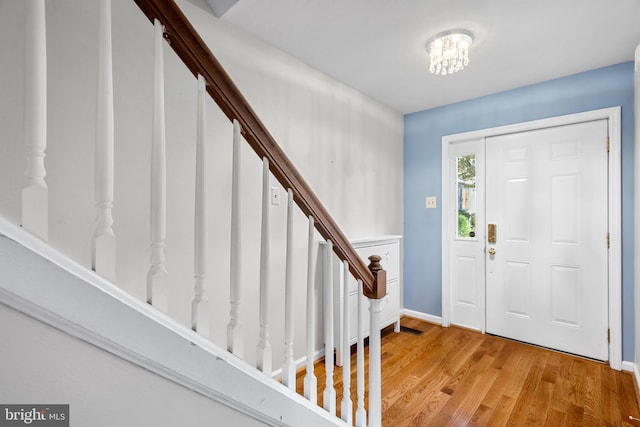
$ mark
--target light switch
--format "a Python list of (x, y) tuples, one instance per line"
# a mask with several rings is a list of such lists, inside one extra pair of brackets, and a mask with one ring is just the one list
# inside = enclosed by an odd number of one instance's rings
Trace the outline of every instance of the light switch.
[(437, 206), (437, 198), (434, 196), (429, 196), (427, 197), (426, 198), (426, 208), (436, 208)]
[(271, 204), (274, 205), (279, 205), (280, 203), (281, 196), (280, 195), (280, 188), (278, 187), (272, 187), (271, 190)]

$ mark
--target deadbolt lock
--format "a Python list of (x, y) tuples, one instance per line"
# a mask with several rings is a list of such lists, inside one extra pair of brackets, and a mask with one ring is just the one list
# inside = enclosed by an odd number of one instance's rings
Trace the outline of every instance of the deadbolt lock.
[(496, 244), (497, 232), (497, 225), (495, 224), (488, 224), (488, 233), (487, 240), (488, 238), (488, 243), (492, 244)]
[(493, 256), (494, 254), (495, 256), (496, 252), (495, 248), (489, 248), (488, 253)]

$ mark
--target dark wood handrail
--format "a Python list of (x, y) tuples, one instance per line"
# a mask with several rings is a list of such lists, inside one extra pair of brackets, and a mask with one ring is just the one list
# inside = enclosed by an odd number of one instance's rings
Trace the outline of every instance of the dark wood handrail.
[(362, 280), (366, 295), (375, 296), (377, 287), (372, 274), (357, 254), (351, 244), (301, 175), (277, 143), (248, 103), (230, 77), (185, 16), (174, 0), (134, 0), (139, 7), (153, 24), (156, 18), (165, 28), (165, 36), (171, 47), (195, 76), (202, 75), (207, 83), (207, 91), (230, 121), (237, 120), (242, 127), (242, 135), (259, 157), (268, 159), (270, 171), (285, 189), (292, 189), (295, 201), (304, 214), (314, 218), (316, 228), (323, 238), (332, 242), (334, 251), (341, 261), (348, 261), (350, 271), (355, 278)]

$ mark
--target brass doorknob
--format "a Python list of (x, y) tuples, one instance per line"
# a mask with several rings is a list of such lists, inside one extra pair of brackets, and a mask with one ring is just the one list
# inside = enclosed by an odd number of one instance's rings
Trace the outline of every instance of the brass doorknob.
[(490, 255), (494, 255), (496, 254), (496, 250), (493, 248), (489, 248), (488, 252)]

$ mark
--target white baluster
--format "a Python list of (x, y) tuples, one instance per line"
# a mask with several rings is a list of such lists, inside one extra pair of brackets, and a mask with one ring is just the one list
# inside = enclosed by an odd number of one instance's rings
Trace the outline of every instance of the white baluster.
[(242, 325), (240, 319), (241, 281), (241, 225), (240, 180), (241, 171), (240, 166), (240, 134), (241, 128), (239, 122), (234, 119), (233, 124), (233, 136), (232, 179), (232, 197), (231, 220), (230, 267), (230, 321), (227, 328), (227, 350), (240, 358), (243, 358), (243, 340)]
[(357, 317), (357, 394), (356, 427), (366, 427), (367, 423), (367, 415), (364, 404), (365, 386), (365, 364), (364, 335), (362, 318), (363, 304), (364, 299), (363, 294), (363, 284), (361, 280), (358, 280)]
[(205, 284), (207, 274), (206, 265), (208, 256), (207, 249), (207, 236), (208, 232), (207, 221), (208, 216), (207, 209), (206, 184), (207, 180), (206, 161), (206, 126), (205, 115), (206, 83), (203, 76), (198, 75), (197, 116), (196, 143), (196, 167), (194, 237), (194, 267), (195, 277), (194, 298), (192, 302), (191, 324), (193, 330), (205, 336), (209, 336), (209, 307)]
[(308, 263), (307, 276), (306, 339), (306, 348), (307, 352), (306, 361), (306, 371), (304, 379), (304, 396), (314, 404), (317, 404), (317, 379), (314, 373), (315, 324), (315, 297), (314, 293), (315, 255), (315, 237), (314, 218), (310, 216), (309, 219), (308, 244)]
[(343, 326), (342, 340), (343, 339), (342, 347), (343, 375), (343, 390), (341, 404), (341, 417), (347, 424), (352, 425), (352, 414), (351, 387), (351, 366), (350, 349), (349, 310), (349, 292), (348, 281), (350, 280), (349, 263), (344, 260), (343, 265)]
[(370, 324), (369, 347), (369, 392), (368, 396), (369, 420), (369, 427), (381, 427), (381, 336), (380, 338), (381, 323), (382, 299), (369, 299), (370, 305)]
[(294, 311), (293, 290), (292, 275), (293, 253), (293, 211), (294, 203), (292, 190), (288, 188), (287, 219), (286, 255), (285, 268), (285, 352), (283, 366), (282, 370), (283, 374), (283, 384), (293, 391), (296, 389), (296, 364), (294, 358)]
[(24, 229), (44, 240), (48, 240), (48, 189), (45, 180), (46, 172), (44, 161), (47, 142), (47, 69), (45, 0), (26, 0), (25, 5), (25, 47), (24, 114), (25, 181), (22, 191), (22, 210), (21, 221)]
[(109, 281), (115, 282), (116, 244), (116, 239), (113, 229), (113, 219), (112, 214), (114, 190), (114, 126), (112, 60), (111, 11), (111, 0), (100, 0), (98, 88), (96, 122), (95, 163), (95, 186), (96, 220), (95, 229), (92, 240), (92, 269)]
[(258, 355), (257, 360), (257, 368), (268, 375), (272, 375), (272, 354), (269, 336), (268, 322), (269, 318), (268, 313), (269, 286), (270, 240), (269, 220), (270, 200), (270, 185), (269, 162), (266, 156), (263, 160), (262, 217), (261, 234), (260, 269), (260, 287), (259, 320), (260, 325), (259, 340), (257, 351)]
[(325, 354), (325, 365), (326, 381), (323, 396), (324, 409), (333, 415), (336, 413), (336, 394), (333, 377), (334, 369), (334, 348), (333, 317), (333, 247), (332, 243), (329, 239), (325, 247), (324, 278), (325, 285), (323, 298), (324, 316)]
[(152, 304), (157, 308), (166, 312), (168, 308), (168, 275), (164, 264), (165, 260), (164, 250), (166, 233), (166, 166), (165, 133), (164, 80), (163, 49), (163, 36), (164, 28), (156, 18), (154, 22), (155, 32), (155, 65), (153, 121), (151, 159), (151, 192), (150, 203), (151, 265), (147, 277), (147, 302)]

